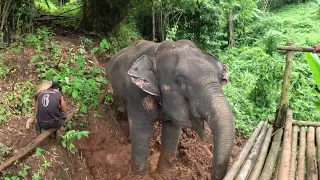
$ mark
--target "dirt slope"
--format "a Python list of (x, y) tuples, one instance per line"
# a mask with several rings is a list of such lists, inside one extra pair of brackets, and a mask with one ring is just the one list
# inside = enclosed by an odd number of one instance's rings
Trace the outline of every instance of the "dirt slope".
[[(208, 141), (201, 141), (194, 131), (184, 128), (181, 135), (174, 167), (163, 174), (151, 173), (145, 176), (133, 175), (130, 169), (130, 142), (127, 118), (118, 116), (112, 111), (110, 106), (104, 104), (98, 108), (98, 112), (91, 112), (91, 117), (87, 127), (76, 126), (77, 129), (90, 131), (89, 137), (74, 142), (79, 151), (75, 156), (60, 145), (55, 144), (53, 139), (48, 139), (40, 145), (42, 151), (41, 155), (37, 155), (33, 152), (21, 161), (23, 164), (17, 163), (13, 165), (0, 175), (0, 179), (16, 174), (23, 169), (24, 164), (30, 166), (27, 174), (26, 179), (30, 179), (37, 173), (41, 174), (41, 179), (122, 179), (126, 180), (143, 179), (209, 179), (211, 162), (212, 140), (211, 134), (207, 131)], [(9, 53), (4, 53), (5, 62), (12, 70), (5, 79), (0, 79), (0, 93), (7, 91), (17, 82), (29, 80), (33, 83), (37, 83), (37, 75), (32, 68), (28, 66), (31, 56), (35, 54), (34, 50), (29, 49), (25, 49), (21, 55), (13, 55)], [(33, 125), (28, 131), (25, 127), (25, 122), (30, 118), (20, 115), (15, 115), (9, 121), (7, 125), (0, 126), (0, 142), (12, 148), (11, 155), (21, 148), (27, 145), (31, 139), (36, 137)], [(154, 125), (154, 131), (152, 139), (150, 143), (149, 160), (150, 168), (154, 170), (159, 157), (161, 137), (161, 123), (159, 122)], [(59, 42), (64, 49), (75, 47), (78, 40), (59, 36), (54, 39)], [(231, 164), (246, 140), (237, 136), (230, 163)], [(105, 69), (106, 58), (101, 56), (96, 58), (94, 62), (100, 62), (100, 69)], [(87, 118), (87, 116), (79, 115), (73, 121), (78, 123)], [(73, 104), (72, 99), (67, 97), (67, 103), (71, 110), (75, 108)], [(0, 157), (0, 162), (4, 161), (9, 157)], [(92, 114), (100, 114), (96, 117)]]

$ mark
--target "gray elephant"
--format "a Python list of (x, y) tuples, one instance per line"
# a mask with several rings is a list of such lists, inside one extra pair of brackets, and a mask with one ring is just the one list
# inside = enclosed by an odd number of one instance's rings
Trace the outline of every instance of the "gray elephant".
[(161, 43), (157, 43), (141, 40), (136, 42), (131, 46), (123, 49), (113, 56), (107, 65), (108, 71), (107, 75), (112, 87), (114, 93), (114, 97), (119, 102), (120, 108), (127, 112), (131, 139), (132, 160), (131, 161), (132, 168), (135, 172), (142, 173), (146, 172), (148, 168), (147, 162), (149, 146), (149, 142), (152, 134), (153, 124), (156, 120), (162, 120), (161, 153), (157, 168), (160, 172), (171, 165), (172, 160), (176, 155), (177, 148), (182, 126), (192, 128), (201, 136), (203, 136), (203, 119), (207, 121), (212, 132), (214, 143), (211, 179), (221, 179), (225, 176), (234, 141), (235, 130), (234, 117), (230, 107), (224, 95), (221, 87), (227, 80), (226, 74), (227, 68), (217, 58), (198, 49), (192, 41), (187, 40), (169, 41), (165, 41)]

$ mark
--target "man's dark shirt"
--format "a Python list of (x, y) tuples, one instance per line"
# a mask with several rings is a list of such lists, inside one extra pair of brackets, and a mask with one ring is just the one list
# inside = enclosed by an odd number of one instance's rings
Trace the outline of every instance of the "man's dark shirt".
[(61, 92), (59, 92), (52, 90), (48, 89), (50, 90), (45, 90), (41, 92), (40, 93), (38, 97), (38, 104), (37, 117), (38, 123), (41, 122), (48, 122), (59, 121), (62, 117), (63, 119), (63, 115), (60, 109), (60, 103), (62, 95)]

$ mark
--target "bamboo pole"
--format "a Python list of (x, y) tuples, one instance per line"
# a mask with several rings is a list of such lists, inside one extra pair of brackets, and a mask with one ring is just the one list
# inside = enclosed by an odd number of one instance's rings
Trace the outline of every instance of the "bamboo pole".
[(307, 180), (318, 180), (317, 163), (317, 161), (315, 155), (315, 144), (314, 140), (315, 136), (315, 128), (311, 126), (311, 127), (308, 128), (307, 141)]
[(236, 179), (243, 180), (247, 179), (247, 178), (251, 171), (255, 163), (260, 150), (268, 128), (267, 126), (267, 122), (265, 122), (259, 135), (257, 138), (257, 139), (249, 154), (247, 159), (243, 165)]
[[(283, 83), (281, 95), (280, 104), (279, 108), (277, 111), (275, 121), (275, 128), (276, 130), (284, 125), (286, 117), (288, 104), (288, 96), (290, 83), (291, 77), (292, 68), (294, 51), (287, 51), (286, 59), (286, 63), (285, 70), (283, 78)], [(292, 44), (293, 43), (288, 43), (288, 46), (291, 46)]]
[[(34, 139), (25, 147), (21, 149), (13, 156), (0, 165), (0, 172), (6, 169), (7, 168), (16, 161), (28, 154), (30, 152), (42, 142), (51, 134), (60, 128), (55, 128), (57, 129), (52, 129), (44, 131), (38, 136)], [(66, 120), (63, 122), (65, 123), (70, 120), (71, 120), (73, 116), (73, 112), (68, 114)]]
[(298, 161), (297, 180), (304, 180), (305, 176), (304, 170), (305, 166), (305, 159), (306, 143), (306, 131), (304, 127), (301, 127), (300, 131), (299, 144), (299, 150)]
[(280, 162), (281, 158), (282, 150), (280, 150), (280, 151), (277, 158), (276, 166), (273, 176), (272, 180), (273, 179), (274, 180), (278, 180), (279, 171), (280, 167), (281, 161)]
[(289, 180), (294, 180), (295, 178), (296, 172), (296, 168), (297, 164), (296, 159), (297, 141), (298, 131), (298, 126), (294, 125), (293, 127), (292, 134), (292, 145), (291, 150), (290, 167), (289, 176)]
[[(317, 152), (318, 167), (319, 169), (320, 167), (320, 127), (317, 127), (316, 130), (316, 138), (318, 151)], [(320, 177), (320, 171), (318, 168), (318, 177)]]
[(278, 46), (277, 49), (278, 50), (292, 51), (307, 52), (313, 52), (314, 48), (307, 47), (291, 46)]
[(261, 120), (255, 129), (253, 133), (249, 139), (246, 143), (242, 150), (238, 156), (234, 163), (228, 171), (224, 178), (224, 180), (229, 180), (234, 178), (238, 172), (242, 164), (246, 158), (249, 152), (252, 147), (257, 136), (258, 136), (260, 131), (261, 131), (262, 127), (265, 122)]
[(302, 126), (313, 126), (320, 127), (320, 122), (314, 122), (306, 121), (302, 121), (292, 120), (292, 124)]
[(276, 162), (280, 147), (282, 137), (283, 133), (283, 129), (279, 129), (276, 133), (272, 141), (272, 144), (270, 149), (262, 171), (259, 179), (262, 180), (269, 180), (271, 177), (274, 169), (275, 163)]
[(263, 167), (265, 160), (267, 156), (269, 147), (271, 142), (271, 139), (273, 131), (273, 126), (272, 124), (269, 128), (263, 143), (262, 146), (261, 151), (260, 149), (259, 155), (257, 159), (256, 163), (253, 169), (250, 174), (249, 178), (247, 179), (251, 180), (255, 180), (258, 179), (259, 176)]
[(280, 169), (279, 173), (278, 178), (282, 180), (287, 180), (289, 176), (290, 165), (291, 149), (291, 145), (292, 127), (292, 110), (288, 109), (286, 117), (285, 128), (284, 136), (283, 141), (283, 146), (281, 158), (280, 163)]

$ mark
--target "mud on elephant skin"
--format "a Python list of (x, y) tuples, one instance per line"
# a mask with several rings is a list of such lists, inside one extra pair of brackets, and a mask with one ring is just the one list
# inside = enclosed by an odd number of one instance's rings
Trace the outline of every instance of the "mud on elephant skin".
[(215, 57), (198, 49), (192, 41), (187, 40), (169, 41), (165, 41), (161, 43), (157, 43), (141, 40), (136, 42), (131, 46), (121, 50), (117, 54), (112, 57), (107, 66), (108, 78), (116, 97), (118, 97), (119, 107), (126, 111), (128, 116), (131, 140), (132, 158), (132, 168), (141, 174), (147, 171), (147, 163), (149, 143), (151, 136), (153, 123), (157, 120), (162, 120), (162, 124), (161, 153), (157, 167), (160, 172), (166, 167), (170, 167), (171, 161), (175, 157), (182, 125), (183, 126), (195, 129), (198, 134), (202, 137), (204, 131), (203, 120), (207, 121), (212, 132), (214, 144), (212, 166), (212, 179), (221, 179), (225, 176), (234, 141), (235, 128), (234, 125), (234, 117), (229, 105), (222, 91), (221, 86), (227, 82), (227, 67), (223, 64)]

